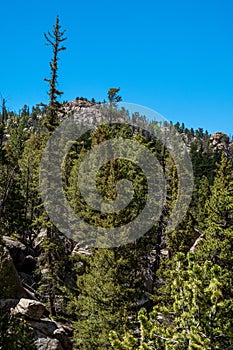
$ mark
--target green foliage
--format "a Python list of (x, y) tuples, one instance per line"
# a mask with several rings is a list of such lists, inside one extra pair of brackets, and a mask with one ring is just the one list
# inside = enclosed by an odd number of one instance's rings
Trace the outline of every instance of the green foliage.
[(1, 242), (0, 262), (0, 297), (1, 299), (6, 298), (10, 298), (16, 294), (18, 286), (15, 281), (16, 275), (16, 271), (12, 269), (12, 263), (10, 262), (6, 252), (3, 248), (3, 244)]
[[(113, 156), (112, 160), (101, 166), (96, 177), (96, 188), (104, 200), (117, 198), (117, 183), (124, 178), (133, 184), (134, 196), (133, 201), (117, 215), (108, 213), (102, 215), (84, 202), (77, 181), (77, 176), (82, 162), (88, 151), (105, 141), (115, 137), (121, 137), (134, 140), (150, 149), (160, 163), (166, 179), (166, 201), (159, 222), (141, 238), (131, 244), (112, 249), (93, 249), (91, 257), (67, 256), (64, 238), (49, 219), (41, 203), (39, 184), (40, 158), (49, 135), (59, 123), (58, 112), (58, 97), (63, 93), (57, 89), (58, 52), (65, 49), (61, 44), (65, 39), (57, 17), (53, 32), (45, 35), (47, 43), (53, 48), (53, 57), (50, 63), (51, 77), (45, 80), (49, 83), (49, 106), (42, 111), (34, 107), (31, 116), (28, 107), (24, 106), (20, 116), (2, 109), (0, 128), (0, 234), (16, 235), (24, 244), (34, 247), (36, 235), (44, 228), (46, 232), (40, 245), (37, 276), (39, 289), (47, 302), (52, 315), (74, 323), (75, 333), (74, 339), (78, 349), (111, 349), (134, 350), (139, 349), (180, 350), (193, 349), (216, 350), (231, 348), (233, 341), (232, 251), (233, 247), (233, 191), (232, 160), (211, 149), (208, 134), (201, 129), (189, 131), (182, 123), (174, 125), (186, 141), (190, 142), (190, 152), (193, 163), (195, 182), (195, 190), (192, 203), (183, 220), (174, 231), (165, 236), (166, 226), (177, 199), (179, 181), (176, 167), (168, 149), (159, 141), (144, 135), (128, 126), (129, 114), (126, 110), (116, 111), (115, 106), (121, 99), (118, 88), (109, 88), (108, 95), (110, 106), (108, 112), (126, 120), (126, 124), (103, 125), (96, 130), (88, 132), (75, 142), (65, 160), (63, 170), (64, 191), (75, 212), (93, 226), (93, 240), (97, 234), (99, 225), (108, 228), (123, 225), (136, 217), (145, 204), (147, 192), (147, 183), (142, 170), (132, 162)], [(3, 312), (0, 316), (0, 349), (33, 349), (31, 332), (25, 320), (16, 319)], [(12, 268), (0, 238), (0, 298), (9, 298), (18, 291), (16, 271)], [(149, 292), (154, 294), (144, 306), (154, 310), (141, 309), (138, 313), (139, 303)], [(190, 248), (201, 232), (203, 238), (194, 254), (188, 254)], [(140, 120), (147, 130), (148, 123), (145, 117), (135, 113), (132, 117), (133, 122)], [(45, 122), (50, 132), (44, 132), (38, 120), (47, 112)], [(145, 275), (150, 271), (151, 287), (145, 286)], [(48, 163), (56, 155), (57, 149), (51, 149), (48, 156)], [(152, 126), (159, 132), (162, 122), (153, 122)], [(172, 124), (164, 123), (163, 127), (168, 131)], [(167, 259), (163, 258), (162, 250), (167, 251)], [(47, 191), (54, 191), (51, 183)], [(122, 232), (126, 239), (129, 232)], [(107, 243), (105, 237), (101, 243)]]
[(54, 25), (52, 33), (50, 32), (44, 34), (46, 40), (48, 45), (52, 47), (53, 57), (50, 63), (51, 76), (50, 79), (43, 79), (49, 83), (49, 91), (48, 93), (50, 98), (49, 105), (47, 113), (47, 117), (45, 121), (45, 125), (49, 131), (53, 131), (59, 123), (57, 113), (59, 105), (57, 98), (63, 94), (63, 92), (58, 90), (57, 85), (58, 73), (58, 55), (60, 51), (66, 50), (66, 48), (61, 44), (67, 39), (64, 35), (65, 31), (61, 31), (60, 21), (57, 15), (55, 25)]
[(118, 102), (122, 101), (122, 97), (119, 95), (118, 94), (119, 90), (120, 92), (120, 88), (110, 88), (108, 91), (108, 99), (111, 107), (116, 106), (116, 105)]
[(5, 124), (7, 120), (8, 114), (6, 106), (6, 100), (5, 98), (1, 98), (2, 101), (1, 108), (0, 120), (1, 124), (5, 126)]
[(22, 209), (22, 213), (24, 224), (24, 231), (27, 237), (24, 237), (24, 240), (31, 242), (32, 240), (33, 228), (36, 224), (38, 218), (41, 214), (42, 209), (39, 188), (39, 170), (40, 164), (41, 154), (43, 150), (43, 144), (46, 138), (42, 135), (31, 134), (29, 139), (25, 143), (24, 149), (21, 158), (19, 159), (20, 177), (20, 193), (23, 198)]
[(206, 238), (202, 246), (200, 253), (203, 259), (208, 259), (216, 263), (229, 269), (231, 268), (233, 260), (232, 254), (233, 244), (233, 174), (231, 162), (223, 153), (222, 155), (221, 162), (218, 166), (217, 172), (215, 178), (214, 183), (211, 189), (211, 195), (206, 207), (207, 213), (205, 236)]
[[(201, 265), (194, 261), (193, 256), (189, 255), (187, 259), (180, 252), (174, 260), (174, 269), (170, 271), (170, 278), (168, 279), (170, 292), (171, 303), (166, 302), (156, 305), (148, 317), (146, 310), (142, 309), (138, 315), (140, 334), (139, 338), (134, 338), (127, 332), (121, 341), (116, 333), (111, 333), (111, 343), (114, 349), (125, 349), (125, 344), (130, 341), (133, 349), (187, 350), (196, 349), (212, 350), (217, 349), (225, 349), (232, 344), (233, 339), (232, 324), (232, 300), (225, 300), (224, 295), (224, 291), (226, 287), (229, 289), (229, 278), (219, 266), (214, 266), (208, 261)], [(134, 345), (137, 339), (137, 346)]]
[(204, 174), (199, 183), (198, 188), (195, 194), (196, 194), (194, 206), (196, 207), (196, 215), (195, 215), (198, 227), (201, 231), (205, 229), (206, 225), (206, 220), (208, 216), (207, 208), (207, 204), (209, 200), (210, 194), (211, 196), (210, 185), (208, 179)]
[(74, 271), (72, 271), (73, 265), (67, 254), (65, 254), (66, 248), (63, 235), (59, 235), (57, 229), (52, 225), (46, 228), (46, 234), (41, 244), (42, 252), (39, 259), (40, 263), (40, 267), (38, 272), (40, 276), (39, 291), (46, 296), (45, 299), (49, 310), (52, 316), (67, 318), (67, 311), (69, 299), (73, 297), (72, 289), (75, 283), (73, 280)]
[(197, 185), (203, 175), (205, 175), (208, 179), (211, 185), (213, 181), (215, 173), (216, 163), (220, 158), (221, 154), (220, 151), (213, 152), (208, 143), (203, 144), (202, 139), (201, 139), (191, 142), (190, 147), (190, 156), (192, 161), (195, 183)]
[(7, 146), (8, 158), (10, 162), (14, 165), (18, 163), (18, 160), (21, 156), (24, 148), (24, 144), (25, 142), (28, 138), (30, 134), (29, 127), (29, 119), (27, 115), (26, 115), (22, 117), (15, 115), (14, 117), (10, 119), (8, 129), (10, 135), (9, 140), (9, 142)]
[(78, 321), (75, 324), (76, 334), (75, 341), (80, 349), (110, 349), (109, 334), (110, 330), (114, 329), (122, 333), (129, 325), (128, 314), (132, 308), (132, 304), (135, 300), (138, 291), (136, 287), (136, 281), (133, 276), (133, 266), (125, 256), (121, 250), (121, 253), (114, 249), (99, 249), (94, 251), (85, 274), (78, 277), (78, 282), (79, 294), (76, 305)]
[(26, 350), (36, 350), (37, 348), (34, 343), (35, 339), (34, 333), (30, 327), (25, 319), (18, 318), (14, 316), (10, 316), (8, 312), (3, 312), (5, 311), (0, 310), (0, 350), (19, 350), (23, 349)]
[(182, 252), (187, 253), (191, 247), (198, 235), (194, 228), (195, 226), (195, 221), (189, 209), (182, 221), (177, 227), (175, 230), (167, 234), (167, 247), (169, 251), (169, 255), (172, 257), (173, 256), (178, 252)]
[[(86, 139), (79, 141), (71, 150), (66, 166), (69, 175), (63, 180), (66, 185), (67, 196), (75, 212), (86, 221), (94, 226), (93, 233), (94, 240), (99, 226), (112, 228), (125, 224), (131, 221), (136, 217), (145, 204), (147, 192), (147, 185), (145, 177), (141, 169), (131, 161), (120, 158), (115, 158), (114, 155), (112, 160), (101, 166), (96, 176), (96, 182), (98, 191), (103, 199), (107, 200), (111, 200), (115, 199), (117, 194), (116, 185), (121, 179), (127, 179), (133, 184), (134, 196), (133, 200), (128, 206), (117, 213), (101, 213), (87, 204), (80, 191), (77, 181), (80, 165), (87, 152), (102, 142), (118, 136), (124, 136), (132, 139), (132, 134), (128, 125), (115, 125), (111, 126), (103, 125), (90, 135), (86, 135)], [(87, 173), (92, 170), (93, 165), (97, 161), (93, 158), (93, 162), (90, 162), (90, 169), (84, 169)], [(143, 144), (145, 138), (139, 139), (135, 134), (135, 139)], [(124, 232), (125, 238), (122, 235), (122, 240), (127, 241), (127, 232)], [(126, 190), (121, 195), (126, 197), (128, 193)], [(94, 203), (96, 196), (94, 192), (92, 198)], [(89, 196), (91, 197), (91, 193), (89, 190)], [(110, 238), (114, 241), (114, 236)], [(85, 240), (85, 233), (83, 238)]]
[[(8, 127), (9, 137), (7, 141), (5, 141), (3, 150), (4, 154), (3, 162), (0, 173), (0, 210), (4, 227), (8, 229), (8, 235), (17, 230), (17, 228), (22, 228), (22, 212), (23, 198), (20, 191), (20, 183), (21, 181), (19, 167), (19, 160), (22, 155), (25, 143), (29, 136), (29, 130), (28, 128), (29, 124), (28, 117), (21, 117), (14, 115), (8, 119)], [(6, 129), (4, 129), (5, 133)]]
[[(17, 350), (23, 349), (28, 350), (36, 350), (36, 347), (34, 343), (35, 339), (34, 334), (32, 330), (29, 326), (26, 320), (10, 315), (10, 312), (0, 308), (0, 349), (3, 350), (10, 350), (8, 349)], [(4, 250), (3, 245), (1, 234), (0, 235), (0, 299), (5, 299), (14, 298), (19, 290), (20, 285), (16, 283), (17, 273), (6, 251)]]

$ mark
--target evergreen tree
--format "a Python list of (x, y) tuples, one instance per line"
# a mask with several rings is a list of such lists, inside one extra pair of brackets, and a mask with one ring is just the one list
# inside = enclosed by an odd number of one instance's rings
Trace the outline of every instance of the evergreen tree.
[(5, 127), (7, 119), (8, 115), (7, 109), (6, 106), (6, 99), (4, 98), (0, 99), (2, 100), (1, 112), (1, 116), (0, 123), (4, 125)]
[(65, 247), (65, 242), (59, 236), (58, 231), (54, 225), (48, 220), (47, 224), (43, 223), (43, 230), (46, 234), (43, 239), (41, 243), (42, 252), (39, 259), (40, 265), (39, 271), (40, 275), (39, 290), (45, 297), (51, 316), (58, 316), (59, 300), (63, 299), (67, 293), (65, 284), (66, 274), (65, 267), (67, 263), (68, 257), (64, 255)]
[(21, 194), (23, 198), (23, 206), (22, 204), (24, 227), (25, 225), (25, 231), (23, 239), (29, 241), (27, 242), (32, 243), (32, 236), (33, 230), (37, 231), (38, 222), (37, 221), (42, 212), (40, 195), (39, 186), (39, 171), (41, 155), (43, 148), (43, 144), (46, 138), (41, 134), (31, 134), (29, 139), (25, 142), (25, 146), (21, 157), (19, 161), (20, 175), (20, 188)]
[(110, 88), (108, 91), (108, 98), (110, 105), (110, 107), (116, 107), (116, 104), (121, 101), (122, 101), (122, 97), (119, 95), (118, 94), (119, 90), (120, 92), (120, 88)]
[[(204, 190), (203, 186), (207, 185), (207, 179), (203, 178), (200, 188), (203, 192), (199, 205), (207, 203), (205, 213), (204, 238), (194, 253), (188, 253), (187, 259), (183, 253), (177, 253), (167, 266), (162, 276), (163, 283), (155, 299), (156, 305), (148, 317), (146, 310), (141, 310), (138, 317), (140, 325), (140, 337), (136, 338), (128, 332), (122, 340), (116, 332), (111, 332), (111, 343), (114, 349), (155, 349), (168, 350), (177, 349), (181, 350), (202, 349), (206, 350), (227, 349), (231, 347), (233, 342), (232, 308), (233, 304), (232, 285), (232, 200), (233, 196), (232, 191), (232, 170), (231, 161), (223, 154), (217, 171), (209, 200), (208, 188)], [(180, 226), (176, 232), (180, 235)]]
[(222, 158), (217, 170), (213, 185), (211, 188), (211, 195), (209, 200), (207, 203), (207, 214), (205, 235), (205, 239), (201, 248), (200, 251), (203, 260), (208, 259), (230, 270), (233, 262), (232, 252), (233, 248), (233, 174), (231, 160), (226, 157), (224, 153), (222, 153)]
[(50, 63), (51, 77), (45, 79), (49, 84), (49, 91), (48, 93), (50, 98), (49, 105), (47, 113), (47, 118), (45, 124), (49, 131), (53, 131), (58, 124), (58, 118), (57, 113), (59, 105), (57, 98), (63, 94), (62, 90), (61, 92), (57, 87), (58, 71), (58, 55), (60, 51), (66, 50), (66, 48), (61, 44), (68, 38), (64, 37), (65, 30), (62, 31), (61, 29), (59, 17), (57, 15), (55, 25), (54, 25), (52, 33), (49, 30), (48, 34), (45, 33), (44, 35), (48, 45), (52, 47), (53, 55), (52, 59)]
[(0, 211), (2, 219), (4, 218), (4, 226), (7, 227), (8, 233), (11, 234), (16, 231), (23, 231), (23, 198), (20, 189), (20, 185), (21, 177), (20, 179), (19, 161), (23, 151), (25, 143), (29, 136), (29, 130), (26, 128), (28, 119), (27, 117), (20, 118), (19, 116), (13, 115), (10, 120), (8, 125), (9, 139), (4, 146), (4, 155), (2, 171), (4, 174), (5, 178), (0, 179), (1, 183), (0, 184), (1, 194)]
[(130, 327), (130, 321), (133, 322), (133, 304), (140, 295), (137, 286), (137, 279), (134, 272), (135, 266), (132, 261), (132, 256), (130, 261), (130, 257), (126, 257), (122, 249), (120, 250), (116, 249), (100, 249), (93, 251), (93, 255), (90, 260), (86, 273), (78, 277), (79, 296), (76, 304), (78, 321), (75, 324), (76, 334), (75, 341), (80, 349), (110, 349), (109, 333), (112, 329), (116, 330), (121, 334)]
[(197, 223), (198, 228), (202, 231), (205, 229), (206, 225), (206, 221), (208, 216), (207, 209), (207, 203), (208, 203), (211, 192), (210, 191), (210, 186), (208, 178), (204, 175), (201, 179), (199, 183), (198, 188), (194, 194), (194, 209), (195, 213), (194, 213)]
[(120, 350), (126, 349), (139, 350), (147, 349), (174, 350), (191, 350), (198, 349), (207, 350), (226, 349), (232, 345), (233, 339), (231, 310), (233, 301), (225, 300), (224, 295), (224, 290), (226, 286), (226, 279), (229, 283), (229, 278), (219, 266), (212, 266), (211, 262), (207, 261), (202, 265), (196, 262), (190, 254), (186, 260), (185, 255), (180, 253), (176, 257), (174, 261), (174, 269), (170, 271), (169, 285), (166, 287), (170, 289), (170, 300), (163, 300), (163, 304), (158, 304), (148, 316), (146, 310), (142, 309), (139, 313), (138, 317), (140, 325), (140, 335), (137, 339), (130, 333), (125, 334), (124, 338), (120, 339), (116, 332), (112, 331), (110, 337), (113, 348)]

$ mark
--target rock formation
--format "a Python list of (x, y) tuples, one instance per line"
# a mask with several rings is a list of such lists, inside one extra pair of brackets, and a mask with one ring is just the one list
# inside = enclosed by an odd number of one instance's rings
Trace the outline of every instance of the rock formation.
[[(9, 290), (4, 290), (5, 299), (0, 299), (0, 310), (6, 312), (10, 312), (12, 316), (18, 317), (25, 320), (33, 330), (35, 335), (35, 344), (38, 350), (72, 350), (73, 346), (71, 341), (72, 337), (72, 329), (65, 325), (59, 324), (50, 318), (48, 317), (49, 313), (44, 304), (39, 301), (40, 295), (33, 287), (35, 282), (31, 273), (35, 268), (36, 262), (35, 251), (40, 250), (37, 244), (35, 250), (27, 247), (19, 241), (7, 236), (3, 236), (4, 250), (4, 255), (2, 260), (4, 275), (0, 275), (1, 279), (7, 280), (7, 285), (9, 285)], [(74, 247), (70, 242), (70, 253)], [(44, 236), (41, 233), (40, 237)]]
[(226, 134), (222, 132), (216, 132), (210, 136), (210, 142), (214, 149), (215, 150), (226, 150), (224, 151), (229, 152), (229, 147), (230, 143), (229, 136)]

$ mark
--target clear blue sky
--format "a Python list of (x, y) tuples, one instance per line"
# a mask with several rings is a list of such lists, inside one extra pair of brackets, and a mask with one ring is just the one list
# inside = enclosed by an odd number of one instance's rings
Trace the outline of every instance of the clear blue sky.
[(64, 93), (62, 100), (70, 100), (80, 96), (102, 100), (107, 97), (107, 92), (110, 87), (121, 87), (121, 94), (124, 101), (144, 105), (157, 111), (169, 120), (184, 122), (187, 127), (201, 127), (211, 132), (222, 131), (233, 135), (233, 0), (148, 0), (140, 1), (122, 0), (114, 1), (101, 0), (97, 1), (53, 0), (27, 0), (21, 1), (13, 0), (1, 2), (1, 18), (0, 22), (1, 38), (0, 73), (0, 94), (7, 99), (7, 105), (17, 112), (24, 104), (33, 105), (40, 102), (48, 102), (47, 85), (42, 79), (49, 76), (49, 61), (51, 57), (50, 48), (46, 46), (43, 34), (52, 28), (58, 13), (62, 27), (67, 30), (66, 51), (61, 52), (59, 64), (59, 87)]

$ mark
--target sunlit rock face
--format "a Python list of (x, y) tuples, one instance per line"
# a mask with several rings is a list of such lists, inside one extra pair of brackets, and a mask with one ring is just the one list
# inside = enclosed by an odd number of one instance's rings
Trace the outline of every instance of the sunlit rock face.
[(229, 147), (230, 143), (229, 136), (226, 134), (222, 132), (216, 132), (210, 136), (210, 142), (215, 150), (222, 150), (229, 151)]

